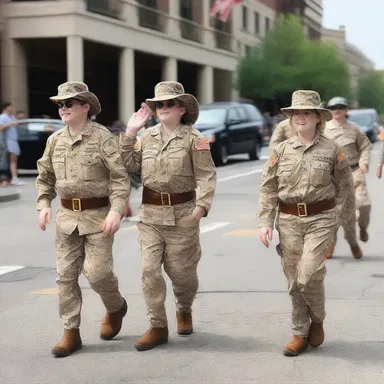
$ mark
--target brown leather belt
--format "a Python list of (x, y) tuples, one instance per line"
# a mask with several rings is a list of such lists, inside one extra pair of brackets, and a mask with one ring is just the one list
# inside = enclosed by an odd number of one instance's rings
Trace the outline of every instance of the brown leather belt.
[(74, 211), (82, 211), (90, 209), (95, 209), (102, 208), (109, 205), (109, 197), (103, 197), (101, 198), (91, 198), (81, 199), (77, 198), (71, 199), (61, 199), (61, 203), (64, 208)]
[(287, 204), (281, 201), (279, 203), (279, 209), (282, 213), (303, 217), (315, 215), (327, 210), (331, 209), (335, 207), (335, 202), (334, 198), (330, 199), (324, 200), (318, 202), (306, 204), (308, 203)]
[(142, 204), (160, 205), (171, 206), (184, 203), (193, 200), (196, 196), (195, 191), (191, 191), (183, 193), (171, 194), (164, 192), (158, 192), (150, 189), (144, 186), (142, 196)]

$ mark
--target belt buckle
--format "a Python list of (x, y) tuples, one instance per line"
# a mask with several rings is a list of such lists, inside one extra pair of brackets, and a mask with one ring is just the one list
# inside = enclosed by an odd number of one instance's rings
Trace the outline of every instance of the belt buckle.
[[(167, 205), (171, 206), (171, 198), (169, 193), (160, 192), (161, 196), (161, 201), (162, 205)], [(163, 195), (166, 195), (167, 197), (167, 203), (168, 204), (164, 203)]]
[(77, 198), (73, 198), (75, 199), (72, 199), (72, 210), (76, 212), (78, 212), (82, 210), (81, 203), (81, 199)]
[(298, 216), (300, 217), (304, 217), (308, 216), (307, 209), (307, 204), (305, 203), (299, 203), (297, 204)]

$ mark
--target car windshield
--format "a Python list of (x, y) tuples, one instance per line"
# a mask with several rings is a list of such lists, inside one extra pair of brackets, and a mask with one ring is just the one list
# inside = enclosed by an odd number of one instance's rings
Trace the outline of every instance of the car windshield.
[(208, 124), (206, 125), (215, 124), (220, 124), (224, 123), (226, 115), (226, 109), (222, 108), (212, 108), (208, 109), (201, 109), (200, 111), (198, 121), (197, 119), (196, 124)]
[(367, 126), (373, 123), (373, 119), (374, 121), (372, 114), (366, 113), (362, 113), (358, 114), (349, 114), (349, 115), (348, 119), (358, 125), (362, 127)]
[(60, 129), (64, 127), (64, 124), (60, 123), (39, 122), (30, 122), (26, 123), (22, 123), (18, 125), (19, 129), (26, 130), (30, 132), (53, 132)]

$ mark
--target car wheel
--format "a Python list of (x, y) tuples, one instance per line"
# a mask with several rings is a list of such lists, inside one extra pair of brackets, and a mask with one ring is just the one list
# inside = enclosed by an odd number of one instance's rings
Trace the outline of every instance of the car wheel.
[(252, 160), (259, 160), (261, 155), (261, 143), (257, 140), (255, 143), (254, 147), (250, 153), (249, 151), (249, 159)]
[(214, 160), (215, 160), (216, 165), (226, 165), (228, 162), (228, 147), (227, 143), (221, 141), (217, 147), (217, 148)]

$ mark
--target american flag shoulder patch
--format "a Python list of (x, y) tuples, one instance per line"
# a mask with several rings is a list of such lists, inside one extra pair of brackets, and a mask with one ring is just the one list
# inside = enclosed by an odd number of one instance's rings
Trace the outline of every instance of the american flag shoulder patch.
[(195, 145), (195, 149), (198, 150), (209, 150), (210, 148), (209, 142), (207, 138), (203, 137), (200, 137), (196, 140)]

